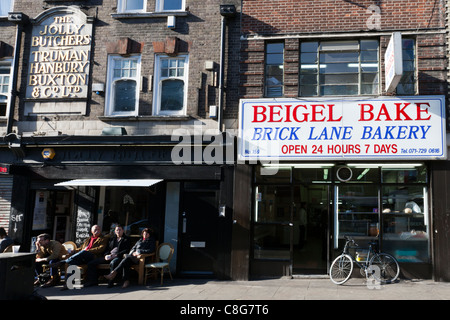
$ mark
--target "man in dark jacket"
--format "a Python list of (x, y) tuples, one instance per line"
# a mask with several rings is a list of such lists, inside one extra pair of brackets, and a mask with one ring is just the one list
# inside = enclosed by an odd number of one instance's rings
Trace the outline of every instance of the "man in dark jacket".
[[(123, 226), (117, 225), (114, 231), (114, 235), (110, 239), (103, 256), (99, 258), (95, 259), (91, 261), (87, 264), (87, 275), (86, 282), (83, 287), (86, 287), (96, 285), (98, 284), (98, 279), (97, 266), (100, 264), (110, 263), (110, 270), (114, 270), (122, 259), (124, 254), (128, 253), (130, 249), (130, 240), (128, 236), (124, 234)], [(110, 281), (108, 286), (111, 287), (113, 283)]]

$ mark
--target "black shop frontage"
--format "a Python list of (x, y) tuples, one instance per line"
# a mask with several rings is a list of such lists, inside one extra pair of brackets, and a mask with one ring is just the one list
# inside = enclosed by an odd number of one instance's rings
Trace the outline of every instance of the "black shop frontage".
[[(159, 243), (169, 242), (174, 245), (175, 253), (171, 263), (172, 271), (179, 276), (204, 276), (230, 279), (230, 269), (234, 166), (221, 161), (207, 165), (189, 160), (193, 157), (195, 149), (204, 150), (204, 145), (181, 145), (167, 137), (141, 137), (119, 136), (81, 137), (58, 136), (58, 137), (14, 137), (0, 148), (2, 162), (8, 165), (9, 172), (0, 177), (8, 180), (12, 189), (9, 228), (10, 235), (21, 247), (21, 251), (30, 251), (34, 236), (46, 232), (60, 242), (73, 241), (78, 244), (89, 235), (90, 227), (94, 224), (101, 225), (104, 234), (111, 232), (111, 227), (116, 223), (121, 224), (128, 235), (137, 240), (144, 227), (152, 227)], [(174, 149), (179, 157), (185, 151), (184, 161), (173, 163)]]
[(331, 261), (342, 251), (345, 236), (351, 236), (362, 248), (374, 240), (378, 242), (380, 249), (395, 256), (400, 263), (403, 278), (433, 278), (439, 281), (449, 281), (448, 255), (443, 252), (450, 246), (446, 238), (449, 222), (447, 217), (448, 171), (444, 96), (418, 96), (414, 97), (342, 98), (316, 99), (255, 99), (241, 100), (238, 156), (240, 161), (254, 162), (248, 168), (247, 186), (251, 189), (251, 231), (249, 273), (254, 277), (281, 276), (327, 275)]

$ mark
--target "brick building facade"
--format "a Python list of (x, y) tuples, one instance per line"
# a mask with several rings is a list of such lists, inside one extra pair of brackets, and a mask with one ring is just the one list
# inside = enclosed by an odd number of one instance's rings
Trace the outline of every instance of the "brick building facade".
[[(400, 261), (404, 277), (428, 277), (448, 281), (447, 226), (446, 214), (448, 191), (444, 181), (448, 168), (445, 120), (448, 90), (448, 64), (445, 1), (280, 1), (268, 2), (250, 0), (242, 3), (240, 79), (240, 136), (243, 140), (239, 158), (251, 161), (259, 158), (262, 165), (247, 166), (249, 177), (244, 186), (252, 190), (253, 204), (242, 217), (249, 217), (249, 274), (254, 276), (283, 275), (326, 274), (332, 261), (342, 247), (345, 235), (354, 236), (362, 246), (369, 240), (377, 240), (382, 250), (389, 252)], [(428, 128), (442, 128), (435, 134), (442, 153), (439, 157), (417, 155), (411, 146), (418, 146), (419, 140), (409, 136), (411, 144), (400, 147), (400, 136), (380, 134), (369, 137), (366, 133), (373, 130), (383, 130), (381, 123), (385, 123), (391, 133), (396, 124), (407, 125), (408, 118), (392, 115), (391, 101), (404, 101), (406, 106), (418, 99), (440, 100), (439, 120)], [(377, 100), (381, 107), (371, 123), (364, 123), (360, 140), (356, 139), (359, 125), (369, 119), (366, 107), (376, 109)], [(392, 62), (403, 65), (403, 73), (397, 77), (398, 84), (392, 87), (391, 68)], [(275, 158), (283, 170), (265, 177), (261, 170), (272, 167)], [(421, 208), (409, 215), (405, 205), (413, 197)], [(347, 136), (331, 124), (341, 120), (349, 131)], [(401, 39), (400, 49), (387, 48), (396, 39)], [(306, 219), (301, 217), (305, 205)], [(419, 171), (426, 175), (419, 180)]]
[[(230, 245), (232, 212), (233, 162), (226, 166), (218, 154), (226, 144), (223, 128), (234, 121), (226, 106), (239, 87), (228, 75), (233, 68), (229, 53), (237, 48), (231, 37), (239, 27), (240, 1), (143, 0), (69, 1), (54, 0), (36, 1), (11, 0), (0, 3), (0, 22), (2, 82), (3, 104), (0, 116), (1, 160), (4, 175), (0, 176), (3, 205), (0, 214), (0, 223), (23, 251), (33, 250), (33, 237), (43, 232), (62, 242), (70, 240), (80, 243), (89, 233), (91, 224), (99, 224), (107, 234), (113, 223), (122, 223), (126, 232), (137, 240), (143, 227), (152, 227), (159, 242), (171, 242), (175, 247), (175, 254), (171, 264), (172, 271), (181, 275), (202, 274), (230, 278)], [(208, 154), (214, 159), (203, 169), (203, 151), (213, 141), (217, 142)], [(208, 224), (209, 228), (200, 228), (200, 221)]]

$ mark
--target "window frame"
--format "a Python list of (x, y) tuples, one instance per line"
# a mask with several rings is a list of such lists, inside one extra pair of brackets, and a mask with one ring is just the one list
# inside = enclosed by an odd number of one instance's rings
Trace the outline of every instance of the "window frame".
[(147, 12), (147, 0), (142, 0), (143, 2), (143, 7), (142, 9), (132, 10), (126, 10), (126, 6), (128, 1), (134, 1), (132, 0), (118, 0), (117, 11), (119, 13), (138, 13)]
[[(299, 59), (299, 75), (298, 79), (299, 87), (298, 95), (304, 97), (319, 97), (342, 96), (376, 96), (380, 95), (381, 89), (381, 82), (380, 39), (378, 38), (364, 38), (360, 39), (341, 39), (337, 40), (327, 39), (320, 39), (315, 41), (305, 40), (300, 42)], [(321, 54), (335, 54), (338, 53), (357, 53), (357, 72), (328, 72), (330, 73), (321, 72), (321, 65), (326, 63), (321, 62)], [(353, 86), (357, 85), (357, 93), (353, 94), (348, 92), (341, 94), (322, 94), (322, 88), (326, 88), (327, 84), (321, 81), (321, 76), (331, 75), (340, 76), (347, 74), (357, 74), (357, 83), (348, 84)], [(367, 52), (377, 51), (377, 63), (377, 72), (363, 70), (362, 52)], [(314, 63), (302, 62), (302, 54), (312, 54), (315, 52), (309, 51), (302, 51), (302, 43), (317, 43), (316, 55), (316, 62)], [(368, 93), (363, 93), (363, 84), (371, 84), (368, 82), (363, 82), (363, 74), (376, 74), (377, 79), (376, 92)], [(308, 69), (301, 67), (314, 64), (317, 65), (316, 72), (316, 82), (312, 84), (305, 83), (302, 79), (302, 76), (312, 76), (315, 74), (302, 73), (302, 69)], [(370, 49), (362, 50), (361, 45), (362, 41), (377, 41), (378, 45), (376, 50)], [(302, 86), (307, 85), (316, 88), (316, 95), (306, 94), (302, 93)], [(337, 46), (333, 48), (332, 43), (339, 43), (339, 42), (343, 43), (341, 49)], [(328, 49), (322, 49), (321, 47), (327, 43), (330, 45)], [(331, 83), (330, 86), (335, 86), (340, 85), (343, 83)], [(357, 43), (357, 49), (352, 46), (351, 42)], [(331, 62), (331, 64), (338, 64), (342, 62), (336, 61), (338, 62)], [(372, 60), (366, 63), (373, 64)], [(346, 64), (351, 64), (351, 61)]]
[[(284, 73), (285, 51), (285, 45), (284, 41), (270, 41), (272, 42), (267, 42), (265, 43), (264, 60), (264, 96), (267, 97), (283, 97), (284, 95)], [(273, 45), (280, 44), (283, 46), (282, 53), (282, 63), (280, 64), (275, 64), (269, 63), (268, 55), (273, 54), (281, 54), (279, 53), (269, 53), (268, 51), (268, 47), (269, 45)], [(268, 77), (269, 76), (268, 69), (273, 66), (277, 66), (280, 67), (282, 74), (282, 80), (280, 85), (270, 85), (270, 87), (267, 83)], [(269, 94), (269, 88), (277, 88), (275, 87), (279, 87), (281, 88), (281, 92), (279, 95)]]
[[(0, 79), (1, 79), (7, 76), (9, 77), (7, 84), (7, 90), (4, 94), (0, 91), (0, 95), (5, 97), (7, 98), (3, 101), (0, 100), (0, 105), (5, 105), (5, 115), (0, 115), (0, 118), (4, 119), (8, 117), (9, 113), (9, 102), (11, 98), (12, 76), (13, 59), (11, 58), (2, 58), (4, 59), (0, 59), (0, 69), (5, 69), (9, 68), (9, 74), (0, 74)], [(1, 83), (4, 82), (0, 80), (0, 89), (1, 89), (4, 84)]]
[[(105, 116), (137, 116), (139, 113), (139, 99), (140, 89), (141, 58), (141, 54), (136, 54), (127, 56), (123, 56), (115, 54), (109, 54), (108, 57), (107, 80), (106, 98), (105, 105)], [(132, 80), (136, 82), (136, 90), (135, 95), (136, 99), (134, 111), (115, 111), (114, 90), (114, 83), (120, 80)], [(114, 68), (116, 60), (137, 60), (136, 74), (135, 77), (114, 77)]]
[(186, 0), (180, 0), (181, 2), (181, 7), (180, 9), (170, 10), (164, 10), (164, 5), (165, 1), (171, 1), (169, 0), (156, 0), (155, 9), (156, 12), (168, 12), (181, 11), (185, 11), (186, 7)]
[[(182, 54), (174, 57), (166, 55), (155, 55), (154, 83), (153, 106), (153, 115), (158, 116), (182, 116), (187, 114), (188, 81), (189, 63), (189, 54)], [(161, 110), (161, 100), (162, 86), (162, 82), (169, 79), (176, 79), (184, 81), (183, 109), (174, 111), (166, 110)], [(176, 60), (174, 59), (184, 60), (184, 69), (182, 78), (178, 76), (172, 77), (163, 77), (161, 74), (162, 61), (165, 60)]]
[[(10, 1), (9, 4), (9, 8), (5, 15), (3, 15), (1, 9), (0, 12), (0, 17), (8, 17), (8, 13), (13, 11), (14, 5), (14, 0), (8, 0)], [(2, 8), (2, 5), (0, 5), (0, 8)], [(4, 1), (6, 0), (2, 0)]]
[[(418, 51), (416, 38), (408, 37), (404, 37), (406, 38), (402, 38), (402, 44), (403, 74), (397, 86), (395, 91), (397, 95), (401, 96), (416, 95), (418, 92), (418, 67), (417, 62), (418, 64), (417, 53)], [(404, 74), (405, 72), (405, 61), (412, 61), (411, 65), (415, 68), (412, 70), (413, 78), (413, 92), (400, 92), (399, 87), (405, 84), (412, 84), (408, 82), (405, 82), (406, 78)], [(405, 59), (405, 51), (409, 51), (404, 47), (405, 41), (413, 41), (413, 47), (412, 45), (413, 55), (413, 59)], [(409, 69), (408, 72), (412, 72)]]

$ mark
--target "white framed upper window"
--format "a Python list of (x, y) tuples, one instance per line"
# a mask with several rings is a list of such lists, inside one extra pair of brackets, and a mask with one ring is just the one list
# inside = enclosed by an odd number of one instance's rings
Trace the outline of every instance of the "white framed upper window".
[(180, 55), (176, 57), (171, 57), (163, 55), (157, 55), (155, 61), (155, 70), (154, 93), (153, 103), (154, 109), (153, 113), (156, 115), (186, 115), (187, 96), (188, 64), (188, 55)]
[(120, 13), (125, 13), (142, 12), (146, 12), (147, 4), (147, 0), (118, 0), (118, 4), (117, 11)]
[(106, 105), (105, 114), (108, 116), (138, 116), (139, 97), (140, 79), (141, 55), (135, 55), (124, 57), (117, 55), (110, 55), (108, 58), (108, 70), (106, 96)]
[(0, 117), (5, 117), (8, 113), (7, 107), (10, 97), (11, 79), (12, 81), (11, 73), (12, 59), (8, 58), (9, 59), (1, 59), (0, 62)]
[(1, 0), (0, 3), (0, 17), (6, 17), (8, 16), (8, 12), (12, 12), (13, 10), (13, 8), (14, 0)]
[(170, 11), (185, 11), (185, 0), (156, 0), (156, 10), (157, 12)]

